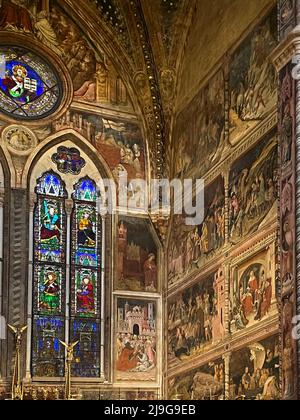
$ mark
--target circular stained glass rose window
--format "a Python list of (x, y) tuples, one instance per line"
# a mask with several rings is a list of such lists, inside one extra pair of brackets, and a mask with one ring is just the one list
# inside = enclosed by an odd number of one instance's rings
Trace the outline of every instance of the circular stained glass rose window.
[(30, 120), (34, 120), (43, 118), (49, 115), (57, 109), (60, 104), (62, 95), (62, 87), (57, 72), (47, 63), (34, 53), (19, 48), (1, 47), (0, 50), (0, 111), (15, 119)]

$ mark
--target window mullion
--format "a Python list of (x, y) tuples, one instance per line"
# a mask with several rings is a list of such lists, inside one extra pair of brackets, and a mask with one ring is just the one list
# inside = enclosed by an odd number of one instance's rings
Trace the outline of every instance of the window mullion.
[(70, 300), (71, 294), (71, 266), (72, 262), (71, 249), (72, 234), (71, 229), (72, 223), (71, 225), (71, 220), (73, 204), (73, 200), (66, 200), (66, 212), (67, 216), (66, 233), (66, 292), (65, 297), (66, 295), (65, 320), (65, 342), (69, 344), (70, 336), (70, 328), (71, 306)]

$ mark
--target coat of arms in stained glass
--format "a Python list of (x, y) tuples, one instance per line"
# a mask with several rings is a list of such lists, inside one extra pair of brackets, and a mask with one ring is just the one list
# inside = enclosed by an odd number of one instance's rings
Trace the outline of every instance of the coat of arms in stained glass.
[(80, 151), (75, 148), (69, 148), (62, 146), (57, 149), (57, 151), (52, 157), (52, 161), (57, 165), (57, 169), (62, 173), (69, 173), (75, 175), (79, 174), (86, 163), (84, 159), (80, 155)]

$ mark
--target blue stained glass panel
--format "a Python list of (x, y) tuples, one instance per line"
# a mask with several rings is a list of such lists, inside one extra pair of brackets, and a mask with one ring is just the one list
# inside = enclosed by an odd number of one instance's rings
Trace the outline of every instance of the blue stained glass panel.
[(75, 191), (74, 196), (75, 199), (81, 201), (93, 202), (95, 203), (97, 199), (97, 190), (95, 182), (88, 178), (85, 178), (79, 182), (75, 187)]
[(32, 355), (32, 375), (35, 377), (60, 377), (64, 375), (64, 356), (65, 352), (58, 340), (64, 340), (64, 333), (65, 329), (64, 324), (64, 319), (60, 318), (41, 316), (39, 317), (35, 316), (33, 320), (33, 332)]
[(71, 333), (72, 341), (79, 341), (79, 343), (74, 350), (74, 362), (72, 368), (72, 375), (75, 377), (95, 378), (100, 376), (100, 326), (98, 321), (77, 320), (73, 320), (71, 327), (72, 335)]
[(66, 197), (65, 188), (63, 183), (60, 177), (53, 172), (51, 171), (45, 174), (39, 179), (37, 188), (36, 189), (36, 193), (39, 194), (48, 196), (61, 197)]

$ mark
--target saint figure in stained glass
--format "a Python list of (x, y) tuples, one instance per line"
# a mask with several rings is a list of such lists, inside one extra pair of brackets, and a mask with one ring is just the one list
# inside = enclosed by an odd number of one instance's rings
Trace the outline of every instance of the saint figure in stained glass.
[(40, 269), (40, 277), (39, 286), (40, 292), (39, 309), (44, 313), (51, 313), (60, 311), (61, 304), (60, 281), (60, 273), (57, 269), (56, 271), (51, 267), (46, 268), (42, 267)]
[(93, 209), (88, 207), (80, 207), (78, 213), (78, 245), (90, 248), (94, 248), (96, 244), (95, 242), (96, 236), (94, 229), (94, 222), (93, 220), (95, 217)]
[(17, 119), (25, 119), (23, 120), (38, 119), (44, 117), (55, 111), (59, 105), (61, 100), (61, 87), (60, 82), (55, 70), (33, 53), (18, 47), (1, 47), (0, 54), (4, 59), (4, 74), (0, 78), (0, 110), (9, 115)]
[(57, 203), (44, 200), (42, 210), (42, 217), (43, 223), (41, 229), (41, 242), (43, 243), (47, 242), (54, 245), (60, 242), (60, 223), (59, 212), (58, 208)]
[(97, 210), (97, 189), (94, 181), (87, 177), (82, 179), (75, 185), (73, 197), (74, 203), (72, 222), (72, 244), (71, 297), (71, 327), (70, 336), (79, 343), (75, 350), (76, 360), (72, 368), (74, 377), (99, 377), (100, 373), (100, 357), (99, 336), (100, 314), (100, 295), (101, 287), (100, 283), (101, 275), (101, 234), (99, 220), (99, 216)]
[(80, 283), (79, 286), (80, 287), (77, 291), (77, 313), (91, 315), (95, 314), (95, 304), (94, 287), (94, 283), (93, 274), (88, 272), (84, 272), (82, 277), (80, 272), (77, 272), (77, 284)]

